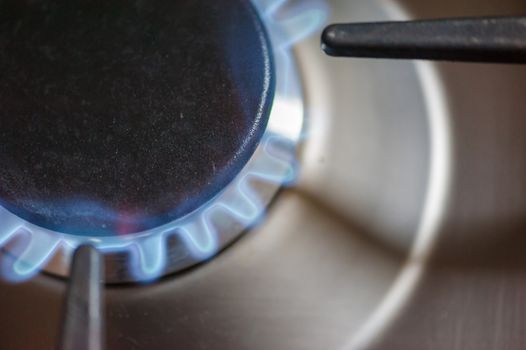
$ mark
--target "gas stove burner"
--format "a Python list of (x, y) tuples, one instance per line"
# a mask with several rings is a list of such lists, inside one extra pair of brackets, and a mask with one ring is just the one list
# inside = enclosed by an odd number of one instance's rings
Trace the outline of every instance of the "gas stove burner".
[(199, 0), (173, 2), (162, 0), (133, 3), (115, 0), (98, 3), (42, 1), (30, 2), (0, 1), (0, 65), (6, 67), (0, 86), (0, 133), (2, 137), (0, 180), (0, 243), (15, 259), (6, 276), (14, 280), (25, 280), (43, 268), (54, 274), (67, 275), (72, 252), (81, 244), (89, 243), (105, 254), (107, 282), (150, 280), (177, 271), (209, 258), (260, 219), (267, 205), (280, 187), (294, 179), (295, 147), (300, 138), (303, 122), (301, 87), (293, 62), (291, 46), (323, 23), (323, 12), (313, 8), (292, 19), (279, 20), (273, 15), (283, 2), (262, 0), (233, 0), (228, 4)]

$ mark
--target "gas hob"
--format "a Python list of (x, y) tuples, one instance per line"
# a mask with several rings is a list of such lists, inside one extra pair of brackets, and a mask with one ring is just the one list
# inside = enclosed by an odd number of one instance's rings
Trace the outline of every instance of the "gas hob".
[(329, 23), (393, 21), (415, 18), (520, 15), (526, 8), (520, 1), (453, 1), (424, 3), (416, 1), (302, 1), (232, 0), (228, 7), (219, 2), (181, 1), (175, 3), (138, 1), (131, 7), (121, 1), (63, 6), (53, 1), (15, 4), (5, 1), (0, 20), (21, 40), (1, 43), (12, 50), (2, 52), (0, 133), (3, 139), (1, 180), (3, 257), (0, 290), (2, 349), (53, 349), (59, 345), (64, 319), (63, 311), (74, 250), (87, 242), (95, 247), (104, 261), (104, 345), (108, 349), (522, 349), (522, 230), (524, 162), (522, 136), (526, 71), (522, 66), (330, 58), (320, 50), (320, 34)]

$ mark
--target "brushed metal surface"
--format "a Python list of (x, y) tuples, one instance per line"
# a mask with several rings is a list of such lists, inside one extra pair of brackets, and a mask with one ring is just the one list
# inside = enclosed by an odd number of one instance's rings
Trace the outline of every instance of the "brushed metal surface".
[[(526, 71), (523, 67), (473, 66), (462, 64), (437, 65), (446, 93), (453, 139), (452, 185), (446, 215), (437, 237), (429, 267), (423, 271), (428, 255), (414, 255), (429, 192), (433, 149), (430, 107), (443, 108), (428, 101), (435, 88), (431, 66), (402, 62), (328, 59), (319, 50), (319, 37), (314, 37), (297, 46), (297, 58), (304, 83), (309, 134), (301, 154), (302, 178), (294, 189), (284, 190), (271, 208), (267, 220), (211, 262), (150, 286), (114, 287), (107, 290), (108, 349), (338, 349), (351, 347), (369, 349), (523, 349), (525, 284), (523, 280), (522, 221), (526, 200), (522, 194), (526, 165), (521, 154), (526, 142), (521, 136), (526, 105)], [(0, 338), (5, 349), (50, 349), (54, 348), (64, 282), (43, 275), (27, 283), (18, 285), (0, 284)], [(487, 14), (517, 14), (526, 9), (522, 1), (428, 1), (404, 0), (402, 4), (416, 17)], [(393, 19), (393, 1), (330, 0), (331, 21), (361, 21)], [(403, 288), (397, 288), (414, 268), (420, 269)]]
[[(445, 63), (438, 66), (448, 94), (453, 136), (455, 140), (453, 172), (453, 187), (445, 221), (427, 268), (414, 293), (398, 317), (371, 349), (437, 350), (476, 349), (524, 349), (526, 345), (526, 304), (524, 300), (526, 289), (524, 269), (526, 262), (524, 253), (526, 201), (525, 197), (526, 159), (524, 153), (526, 142), (523, 133), (526, 127), (526, 103), (524, 96), (526, 85), (526, 66), (474, 65)], [(404, 0), (402, 4), (419, 17), (433, 17), (479, 15), (502, 15), (523, 14), (526, 10), (524, 1), (445, 1), (432, 3)]]

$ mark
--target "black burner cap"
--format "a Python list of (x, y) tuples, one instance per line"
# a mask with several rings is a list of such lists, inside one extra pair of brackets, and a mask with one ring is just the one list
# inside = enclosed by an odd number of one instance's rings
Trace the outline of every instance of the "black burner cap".
[(218, 194), (239, 172), (254, 152), (265, 129), (273, 97), (274, 82), (268, 38), (250, 0), (93, 0), (0, 0), (0, 200), (7, 209), (37, 225), (67, 233), (86, 235), (128, 234), (158, 226), (188, 214)]

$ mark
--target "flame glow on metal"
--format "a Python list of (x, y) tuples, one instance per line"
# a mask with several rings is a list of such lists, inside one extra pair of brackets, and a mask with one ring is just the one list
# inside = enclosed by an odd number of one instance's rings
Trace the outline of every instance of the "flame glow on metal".
[(2, 259), (1, 272), (3, 277), (13, 283), (28, 280), (44, 268), (58, 251), (63, 250), (65, 256), (69, 255), (80, 245), (89, 243), (104, 253), (127, 253), (130, 257), (129, 266), (131, 275), (138, 281), (149, 281), (160, 277), (165, 270), (167, 262), (166, 241), (174, 237), (183, 243), (187, 251), (195, 262), (206, 260), (218, 252), (221, 247), (217, 230), (217, 220), (226, 215), (246, 228), (256, 225), (265, 213), (265, 205), (253, 187), (254, 181), (260, 181), (282, 185), (290, 185), (298, 174), (295, 162), (295, 147), (301, 136), (303, 125), (303, 106), (301, 96), (301, 88), (291, 82), (296, 75), (292, 49), (297, 42), (320, 30), (327, 17), (327, 8), (322, 1), (304, 1), (299, 5), (288, 5), (286, 0), (252, 0), (269, 32), (275, 56), (277, 81), (275, 98), (268, 127), (253, 158), (229, 186), (221, 193), (197, 210), (168, 224), (137, 234), (107, 237), (87, 237), (64, 234), (42, 228), (20, 218), (4, 208), (0, 206), (0, 246), (7, 252)]

